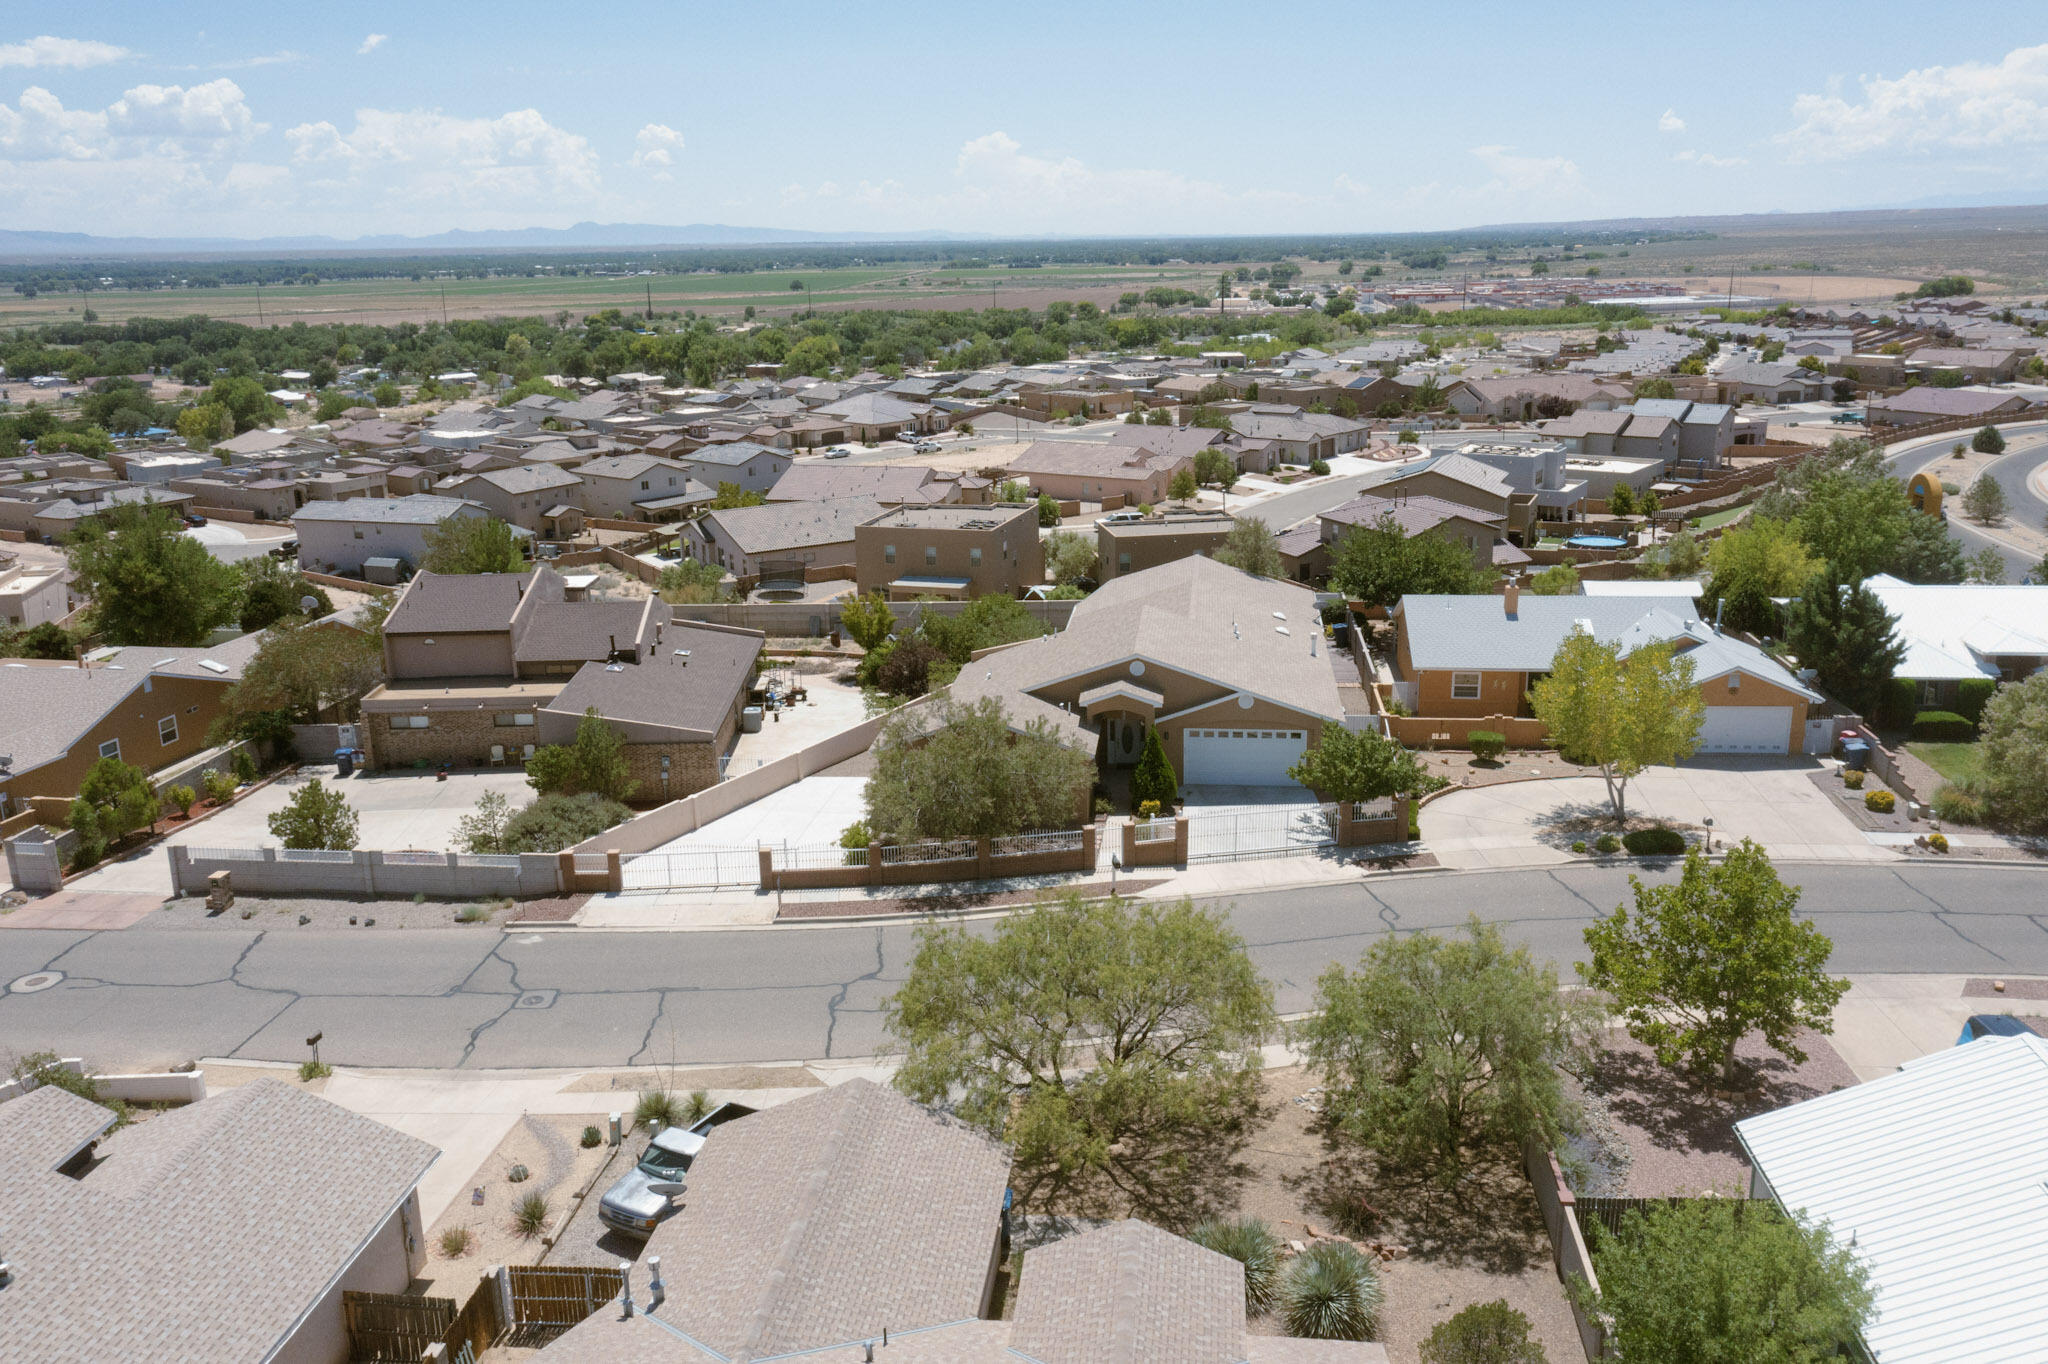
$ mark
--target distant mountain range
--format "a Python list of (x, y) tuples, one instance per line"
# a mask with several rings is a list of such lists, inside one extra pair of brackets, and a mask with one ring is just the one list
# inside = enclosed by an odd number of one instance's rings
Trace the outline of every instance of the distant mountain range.
[(890, 233), (834, 232), (711, 224), (670, 225), (584, 223), (565, 228), (454, 230), (426, 236), (380, 235), (347, 239), (325, 236), (244, 238), (172, 238), (104, 237), (83, 233), (0, 230), (0, 256), (24, 257), (41, 256), (177, 255), (221, 253), (498, 250), (524, 248), (635, 247), (739, 245), (992, 240), (987, 235), (930, 230)]

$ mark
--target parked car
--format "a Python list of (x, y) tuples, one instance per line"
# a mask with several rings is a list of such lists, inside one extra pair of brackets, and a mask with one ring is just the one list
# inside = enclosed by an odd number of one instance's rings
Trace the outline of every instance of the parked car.
[(730, 1102), (719, 1106), (689, 1128), (669, 1127), (654, 1134), (637, 1163), (608, 1189), (600, 1201), (598, 1216), (606, 1226), (631, 1236), (645, 1237), (674, 1210), (674, 1197), (683, 1191), (690, 1166), (710, 1133), (719, 1126), (755, 1112), (754, 1108)]
[(1861, 413), (1851, 412), (1838, 412), (1830, 419), (1836, 423), (1861, 423), (1865, 420)]
[(850, 452), (842, 447), (833, 447), (825, 452), (824, 458), (829, 460), (834, 459), (843, 459), (848, 457)]
[(184, 519), (186, 526), (191, 527), (203, 527), (208, 524), (206, 516), (196, 514), (187, 514)]
[(1957, 1046), (1988, 1036), (2037, 1036), (2035, 1030), (2015, 1016), (2001, 1014), (1977, 1014), (1969, 1017), (1957, 1040)]

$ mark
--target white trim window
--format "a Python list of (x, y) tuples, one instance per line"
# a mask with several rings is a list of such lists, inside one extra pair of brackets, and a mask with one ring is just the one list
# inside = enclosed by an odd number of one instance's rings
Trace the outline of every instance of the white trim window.
[(121, 755), (119, 739), (115, 738), (101, 743), (98, 747), (98, 757), (103, 758), (110, 758), (119, 759)]
[(176, 715), (169, 715), (160, 719), (158, 727), (160, 746), (168, 746), (177, 742), (179, 737), (178, 721)]
[(1451, 677), (1451, 698), (1457, 700), (1478, 700), (1481, 695), (1481, 673), (1476, 672), (1452, 672)]
[(392, 731), (411, 729), (427, 729), (429, 725), (429, 718), (426, 714), (412, 715), (394, 714), (389, 717), (389, 727)]

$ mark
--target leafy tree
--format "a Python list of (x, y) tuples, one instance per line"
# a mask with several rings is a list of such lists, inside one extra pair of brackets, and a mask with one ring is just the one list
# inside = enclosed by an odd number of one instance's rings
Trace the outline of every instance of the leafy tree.
[(1690, 526), (1684, 526), (1663, 543), (1644, 554), (1641, 561), (1644, 576), (1663, 579), (1688, 579), (1699, 573), (1706, 563), (1707, 552)]
[(1090, 758), (1061, 742), (1045, 719), (1017, 727), (994, 696), (970, 703), (940, 699), (897, 713), (883, 728), (873, 748), (874, 767), (866, 786), (867, 823), (876, 833), (904, 840), (991, 837), (1072, 826), (1095, 774)]
[(1280, 555), (1271, 532), (1263, 518), (1245, 516), (1236, 522), (1214, 554), (1215, 561), (1256, 576), (1271, 578), (1281, 577), (1283, 571)]
[(1072, 584), (1095, 577), (1099, 568), (1099, 553), (1094, 538), (1075, 531), (1056, 530), (1044, 540), (1044, 557), (1054, 581), (1061, 584)]
[(1963, 495), (1962, 504), (1965, 513), (1979, 523), (1987, 524), (2001, 520), (2006, 516), (2010, 508), (2009, 499), (2001, 484), (1987, 473), (1978, 475)]
[(2006, 565), (2003, 555), (1994, 547), (1986, 546), (1967, 557), (1965, 579), (1969, 583), (1992, 585), (2004, 584), (2006, 577)]
[[(237, 568), (242, 578), (243, 594), (239, 614), (239, 626), (245, 631), (252, 632), (264, 629), (288, 616), (306, 615), (323, 616), (333, 611), (332, 602), (324, 590), (309, 582), (297, 570), (288, 568), (277, 559), (265, 555), (241, 561)], [(309, 596), (316, 602), (310, 612), (301, 607), (301, 600)]]
[(1533, 687), (1531, 701), (1535, 716), (1546, 724), (1551, 742), (1572, 759), (1599, 766), (1617, 823), (1625, 820), (1626, 783), (1652, 765), (1670, 765), (1695, 752), (1705, 709), (1691, 659), (1673, 655), (1668, 645), (1647, 645), (1622, 655), (1619, 645), (1598, 640), (1582, 629), (1575, 629), (1558, 649), (1550, 672)]
[(855, 596), (841, 603), (839, 610), (841, 625), (846, 634), (866, 653), (877, 649), (896, 628), (896, 618), (884, 596), (877, 592), (864, 596)]
[(202, 645), (214, 628), (235, 619), (240, 600), (240, 578), (234, 569), (214, 558), (199, 542), (181, 534), (179, 522), (169, 509), (155, 504), (123, 504), (84, 521), (66, 542), (67, 556), (83, 594), (93, 599), (96, 626), (108, 643), (183, 646)]
[(1637, 398), (1656, 399), (1673, 399), (1677, 394), (1672, 379), (1659, 377), (1641, 380), (1635, 386), (1634, 393)]
[(1846, 583), (1826, 571), (1814, 575), (1788, 609), (1785, 639), (1804, 666), (1815, 669), (1820, 689), (1865, 716), (1873, 713), (1905, 655), (1905, 644), (1896, 636), (1897, 617), (1890, 615), (1877, 595), (1861, 583)]
[(594, 791), (573, 795), (545, 794), (510, 816), (503, 829), (504, 852), (557, 852), (593, 837), (631, 817), (631, 809)]
[(674, 604), (700, 604), (732, 601), (734, 597), (733, 591), (726, 585), (726, 573), (723, 568), (690, 558), (662, 567), (657, 579), (657, 591), (664, 601)]
[(2041, 670), (2021, 682), (2002, 685), (1984, 707), (1980, 722), (1980, 750), (1984, 771), (1984, 792), (1989, 810), (1998, 821), (2031, 832), (2048, 831), (2048, 670)]
[(1260, 1047), (1277, 1029), (1271, 993), (1223, 915), (1198, 909), (1190, 902), (1087, 901), (1073, 893), (1003, 920), (987, 935), (930, 922), (922, 928), (907, 978), (885, 1005), (885, 1025), (904, 1058), (894, 1085), (917, 1101), (949, 1103), (960, 1116), (1014, 1146), (1014, 1183), (1026, 1206), (1138, 1213), (1178, 1226), (1190, 1221), (1219, 1163), (1241, 1144), (1256, 1113)]
[(359, 818), (341, 792), (324, 785), (321, 779), (313, 778), (284, 807), (268, 817), (269, 832), (288, 849), (318, 849), (351, 850), (357, 846)]
[(639, 785), (631, 776), (623, 752), (625, 740), (594, 708), (587, 708), (569, 745), (548, 745), (537, 749), (527, 763), (528, 781), (539, 793), (572, 795), (591, 792), (620, 803), (630, 798)]
[(1472, 1305), (1437, 1325), (1419, 1347), (1420, 1364), (1550, 1364), (1542, 1344), (1531, 1336), (1531, 1323), (1525, 1314), (1511, 1307), (1504, 1298)]
[(1037, 519), (1041, 527), (1050, 527), (1057, 526), (1061, 520), (1060, 503), (1048, 494), (1039, 494), (1036, 503)]
[(1549, 596), (1572, 596), (1579, 592), (1581, 579), (1576, 567), (1568, 562), (1561, 562), (1533, 576), (1528, 583), (1528, 590), (1536, 595)]
[(76, 644), (64, 629), (53, 622), (42, 622), (15, 637), (12, 643), (14, 655), (24, 658), (60, 660), (76, 658)]
[[(1213, 486), (1227, 492), (1234, 486), (1240, 476), (1236, 458), (1227, 451), (1212, 447), (1196, 452), (1191, 467), (1197, 483), (1204, 486)], [(1199, 421), (1190, 424), (1200, 425)]]
[(1617, 1355), (1669, 1364), (1813, 1364), (1861, 1354), (1856, 1342), (1875, 1300), (1868, 1272), (1849, 1248), (1835, 1245), (1824, 1227), (1785, 1217), (1770, 1202), (1709, 1198), (1685, 1200), (1626, 1215), (1619, 1236), (1603, 1241), (1593, 1260), (1601, 1291), (1595, 1299), (1579, 1280), (1574, 1290), (1586, 1306), (1611, 1320), (1609, 1340)]
[(866, 658), (876, 660), (867, 680), (885, 692), (898, 697), (913, 698), (924, 695), (934, 687), (948, 684), (958, 673), (958, 665), (953, 663), (942, 650), (923, 639), (914, 637), (888, 644)]
[(1012, 479), (1004, 481), (999, 487), (996, 501), (1004, 503), (1022, 503), (1030, 500), (1031, 494), (1027, 484), (1019, 480)]
[(379, 408), (387, 408), (401, 406), (404, 400), (401, 390), (397, 384), (387, 380), (377, 384), (372, 391), (372, 402)]
[(1485, 591), (1486, 577), (1474, 566), (1471, 551), (1436, 534), (1409, 537), (1389, 513), (1372, 526), (1355, 528), (1339, 541), (1333, 556), (1331, 585), (1351, 599), (1373, 606), (1390, 607), (1406, 595), (1463, 595)]
[(717, 488), (717, 495), (709, 505), (711, 510), (721, 510), (764, 505), (767, 497), (762, 492), (744, 489), (738, 482), (720, 481)]
[(1662, 504), (1655, 489), (1643, 491), (1638, 497), (1636, 507), (1637, 513), (1654, 523)]
[(1736, 1046), (1744, 1036), (1760, 1031), (1771, 1048), (1799, 1063), (1807, 1058), (1794, 1039), (1800, 1028), (1831, 1033), (1833, 1009), (1850, 983), (1824, 973), (1833, 943), (1816, 927), (1795, 917), (1800, 890), (1782, 882), (1762, 848), (1746, 838), (1717, 866), (1694, 847), (1676, 884), (1648, 885), (1632, 875), (1634, 913), (1625, 904), (1584, 930), (1592, 961), (1577, 968), (1587, 984), (1611, 997), (1631, 1036), (1653, 1048), (1663, 1065), (1683, 1064), (1732, 1082), (1737, 1071)]
[(1967, 568), (1961, 543), (1948, 531), (1941, 518), (1909, 508), (1902, 523), (1902, 534), (1892, 551), (1885, 570), (1902, 580), (1918, 584), (1959, 583), (1965, 580)]
[(508, 524), (493, 516), (450, 515), (426, 533), (424, 558), (418, 566), (422, 571), (454, 575), (524, 572), (528, 566), (524, 541)]
[(1442, 780), (1431, 776), (1416, 757), (1394, 739), (1372, 731), (1354, 730), (1339, 725), (1325, 725), (1318, 739), (1288, 771), (1289, 778), (1334, 802), (1356, 803), (1372, 801), (1391, 796), (1423, 794), (1443, 784)]
[(1132, 772), (1131, 793), (1134, 809), (1148, 802), (1156, 802), (1162, 810), (1170, 807), (1178, 795), (1179, 781), (1166, 753), (1157, 728), (1148, 728), (1140, 757)]
[(458, 818), (456, 835), (466, 851), (475, 854), (496, 854), (505, 852), (505, 830), (512, 814), (508, 799), (500, 792), (488, 791), (479, 798), (473, 811)]
[(285, 618), (272, 625), (238, 681), (230, 690), (222, 705), (231, 727), (254, 715), (282, 712), (290, 722), (312, 722), (334, 708), (345, 717), (354, 715), (356, 702), (382, 679), (383, 661), (376, 623), (359, 615), (360, 629), (310, 625), (301, 620)]
[(1471, 1154), (1489, 1148), (1499, 1150), (1530, 1136), (1553, 1144), (1576, 1123), (1575, 1108), (1560, 1073), (1586, 1064), (1601, 1015), (1597, 1003), (1586, 996), (1561, 992), (1554, 964), (1537, 965), (1524, 947), (1509, 948), (1497, 928), (1474, 917), (1458, 938), (1423, 933), (1374, 941), (1355, 972), (1333, 963), (1318, 980), (1313, 1014), (1296, 1028), (1305, 1061), (1320, 1077), (1328, 1093), (1328, 1112), (1339, 1128), (1393, 1165), (1430, 1169), (1447, 1184), (1461, 1178)]
[(975, 599), (957, 614), (949, 617), (927, 612), (921, 619), (919, 630), (925, 640), (943, 651), (956, 664), (965, 665), (976, 651), (1048, 634), (1047, 625), (1018, 600), (1006, 596), (990, 595)]
[(96, 760), (81, 783), (70, 813), (70, 827), (79, 833), (82, 842), (102, 848), (138, 830), (150, 828), (160, 814), (160, 804), (143, 769), (113, 757), (102, 757)]
[(228, 439), (235, 434), (233, 418), (223, 406), (206, 402), (180, 411), (175, 421), (175, 429), (193, 450), (205, 450), (220, 441)]
[(1627, 483), (1616, 483), (1609, 493), (1607, 500), (1609, 512), (1616, 516), (1625, 517), (1635, 514), (1636, 506), (1635, 489)]
[(283, 414), (280, 405), (271, 398), (258, 380), (248, 375), (229, 375), (217, 379), (205, 395), (204, 404), (221, 408), (228, 414), (237, 434), (274, 421)]
[(1881, 449), (1865, 439), (1838, 438), (1825, 451), (1780, 472), (1776, 484), (1758, 499), (1752, 520), (1791, 520), (1796, 524), (1800, 538), (1812, 556), (1836, 567), (1846, 579), (1860, 580), (1885, 569), (1897, 553), (1907, 532), (1906, 518), (1910, 508), (1901, 482), (1892, 475)]
[(2003, 453), (2006, 444), (2003, 436), (1996, 426), (1987, 424), (1976, 433), (1971, 442), (1972, 448), (1977, 452), (1995, 454)]
[(1760, 634), (1776, 634), (1777, 615), (1773, 599), (1798, 593), (1822, 565), (1810, 555), (1794, 523), (1753, 517), (1727, 530), (1708, 548), (1707, 559), (1711, 572), (1708, 591), (1711, 601), (1722, 604), (1722, 618), (1727, 626)]
[(1194, 499), (1197, 495), (1199, 487), (1198, 481), (1191, 467), (1182, 467), (1171, 476), (1168, 489), (1169, 497), (1176, 501), (1185, 503)]

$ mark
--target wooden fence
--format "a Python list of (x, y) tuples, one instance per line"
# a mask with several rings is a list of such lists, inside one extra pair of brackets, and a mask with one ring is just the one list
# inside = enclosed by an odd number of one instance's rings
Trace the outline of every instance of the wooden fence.
[(578, 1266), (516, 1266), (507, 1268), (510, 1328), (507, 1343), (523, 1347), (545, 1345), (594, 1313), (622, 1292), (624, 1278), (618, 1269)]
[(427, 1349), (444, 1341), (458, 1317), (458, 1305), (453, 1299), (343, 1290), (343, 1310), (352, 1361), (418, 1361)]
[[(1524, 1169), (1537, 1198), (1552, 1248), (1557, 1275), (1569, 1290), (1576, 1281), (1583, 1281), (1591, 1293), (1598, 1294), (1598, 1280), (1577, 1216), (1577, 1199), (1567, 1184), (1553, 1152), (1533, 1138), (1523, 1142)], [(1588, 1314), (1575, 1296), (1570, 1307), (1586, 1360), (1595, 1362), (1606, 1354), (1605, 1324)]]
[(446, 1359), (451, 1364), (463, 1358), (463, 1351), (467, 1347), (469, 1359), (475, 1360), (491, 1347), (505, 1329), (507, 1318), (501, 1301), (499, 1280), (496, 1275), (487, 1273), (482, 1278), (441, 1339)]

